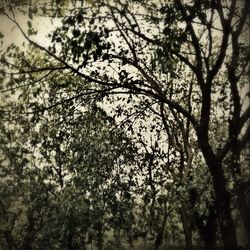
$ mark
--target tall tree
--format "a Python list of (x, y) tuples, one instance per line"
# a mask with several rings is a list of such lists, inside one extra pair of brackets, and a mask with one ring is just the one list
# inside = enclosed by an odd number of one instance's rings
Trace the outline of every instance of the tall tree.
[[(197, 141), (211, 175), (215, 197), (215, 206), (222, 238), (225, 249), (234, 249), (237, 245), (236, 234), (230, 208), (231, 200), (228, 180), (226, 176), (227, 168), (225, 160), (231, 155), (230, 166), (230, 173), (233, 177), (236, 188), (247, 185), (248, 181), (242, 179), (239, 158), (248, 141), (250, 128), (247, 122), (250, 114), (249, 100), (243, 96), (247, 85), (246, 74), (249, 55), (244, 37), (247, 33), (249, 2), (244, 0), (241, 6), (236, 0), (228, 1), (158, 1), (122, 1), (112, 2), (104, 1), (89, 1), (79, 7), (74, 7), (62, 20), (62, 27), (57, 28), (51, 36), (52, 43), (49, 48), (43, 47), (26, 35), (11, 14), (6, 14), (21, 30), (31, 45), (47, 53), (50, 63), (45, 67), (38, 67), (34, 61), (27, 62), (20, 70), (18, 65), (12, 65), (2, 58), (2, 62), (7, 63), (11, 70), (32, 75), (33, 71), (47, 72), (57, 70), (63, 73), (66, 71), (78, 76), (82, 83), (82, 88), (78, 94), (70, 97), (70, 100), (95, 92), (104, 95), (119, 96), (111, 100), (123, 100), (122, 93), (126, 99), (130, 96), (146, 96), (163, 105), (166, 114), (175, 113), (173, 122), (178, 125), (178, 120), (192, 125), (194, 132), (189, 132)], [(216, 144), (212, 138), (212, 133), (217, 134), (212, 124), (213, 117), (222, 113), (223, 128), (228, 133), (218, 136)], [(238, 192), (237, 198), (240, 204), (246, 208), (245, 197), (240, 197)], [(63, 99), (50, 105), (53, 106), (69, 100)], [(168, 122), (169, 117), (163, 119)], [(195, 105), (195, 109), (189, 109)], [(242, 218), (246, 215), (242, 212)], [(220, 88), (221, 93), (217, 95)], [(126, 109), (125, 105), (120, 107)]]

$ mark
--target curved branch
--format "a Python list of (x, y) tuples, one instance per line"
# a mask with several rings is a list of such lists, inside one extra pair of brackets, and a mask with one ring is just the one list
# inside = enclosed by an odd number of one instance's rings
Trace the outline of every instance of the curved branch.
[(176, 0), (176, 2), (178, 6), (180, 9), (182, 16), (184, 19), (186, 23), (187, 27), (186, 29), (188, 30), (191, 36), (192, 42), (192, 44), (194, 48), (197, 62), (196, 63), (196, 72), (195, 72), (198, 82), (202, 89), (204, 87), (205, 83), (202, 72), (202, 68), (203, 62), (201, 54), (201, 50), (198, 38), (196, 34), (190, 18), (186, 12), (186, 10), (184, 6), (182, 5), (181, 0)]
[(74, 73), (88, 81), (96, 83), (101, 85), (113, 87), (114, 85), (114, 83), (110, 83), (99, 80), (92, 77), (81, 72), (72, 66), (62, 59), (51, 52), (46, 48), (37, 43), (29, 38), (15, 19), (11, 18), (7, 13), (4, 13), (12, 22), (16, 24), (22, 34), (29, 43), (35, 47), (45, 52), (50, 56), (59, 62), (63, 64), (66, 68), (71, 70)]

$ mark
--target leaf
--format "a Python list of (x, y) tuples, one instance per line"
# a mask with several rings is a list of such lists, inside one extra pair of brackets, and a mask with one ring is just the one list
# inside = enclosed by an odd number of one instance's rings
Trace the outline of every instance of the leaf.
[(28, 16), (32, 21), (33, 17), (32, 10), (33, 9), (29, 8), (28, 12)]
[(32, 26), (32, 25), (31, 21), (28, 21), (27, 24), (30, 29)]
[(72, 33), (75, 38), (79, 37), (81, 33), (80, 34), (80, 30), (76, 29), (75, 28), (72, 32)]

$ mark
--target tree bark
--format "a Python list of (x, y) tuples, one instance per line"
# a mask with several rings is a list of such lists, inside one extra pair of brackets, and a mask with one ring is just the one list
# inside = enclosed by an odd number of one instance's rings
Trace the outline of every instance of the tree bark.
[(234, 180), (234, 184), (236, 191), (236, 197), (238, 205), (239, 212), (242, 219), (242, 222), (245, 230), (247, 234), (248, 240), (247, 244), (249, 245), (250, 243), (249, 236), (250, 238), (250, 208), (247, 202), (246, 195), (247, 197), (247, 191), (250, 187), (250, 183), (246, 182), (244, 183), (247, 185), (244, 185), (242, 175), (242, 171), (240, 162), (241, 158), (241, 149), (239, 141), (237, 138), (237, 134), (235, 134), (235, 131), (239, 130), (238, 125), (237, 127), (237, 122), (231, 122), (231, 131), (230, 129), (231, 138), (233, 138), (233, 142), (231, 148), (231, 157), (229, 165)]
[(232, 218), (230, 206), (231, 204), (231, 198), (226, 185), (226, 181), (223, 170), (221, 161), (217, 159), (216, 155), (213, 152), (210, 146), (207, 142), (203, 140), (202, 132), (201, 130), (198, 136), (199, 138), (200, 147), (206, 162), (211, 174), (212, 178), (213, 187), (215, 195), (215, 207), (216, 211), (223, 244), (225, 250), (237, 249), (237, 242), (235, 226)]
[(239, 189), (237, 192), (237, 200), (239, 208), (239, 210), (243, 223), (244, 227), (246, 231), (247, 237), (247, 246), (250, 247), (250, 207), (248, 203), (247, 205), (246, 194), (247, 191), (245, 191), (240, 188)]
[(21, 249), (24, 250), (32, 250), (32, 244), (35, 238), (35, 219), (33, 215), (33, 211), (32, 211), (29, 209), (27, 217), (28, 221), (28, 226), (27, 231), (22, 243)]
[(98, 250), (102, 250), (103, 248), (103, 231), (102, 224), (100, 221), (97, 225), (97, 248)]
[(73, 235), (71, 231), (70, 231), (67, 238), (67, 250), (73, 250)]
[(187, 213), (186, 209), (183, 206), (181, 209), (181, 216), (183, 227), (185, 239), (186, 246), (186, 250), (192, 250), (193, 246), (192, 241), (192, 234), (193, 230), (192, 225), (192, 218)]
[(166, 212), (165, 212), (161, 227), (160, 228), (157, 234), (154, 246), (154, 250), (159, 250), (163, 240), (164, 233), (167, 220), (167, 216), (168, 217)]
[(16, 249), (14, 241), (12, 236), (11, 231), (4, 231), (4, 237), (7, 243), (7, 248), (8, 250), (12, 250)]
[(206, 216), (199, 215), (196, 211), (194, 215), (195, 217), (196, 225), (197, 227), (201, 238), (204, 243), (205, 247), (204, 249), (207, 250), (213, 250), (215, 249), (216, 239), (217, 224), (216, 223), (216, 216), (215, 211), (213, 206), (210, 206), (209, 209), (209, 214)]
[[(218, 169), (218, 174), (215, 176), (213, 176), (213, 182), (215, 193), (215, 206), (218, 217), (218, 220), (221, 233), (222, 239), (225, 249), (229, 250), (230, 249), (235, 249), (237, 246), (236, 232), (235, 227), (231, 214), (230, 203), (231, 203), (230, 196), (229, 192), (227, 191), (225, 178), (223, 174), (221, 169)], [(217, 168), (221, 168), (221, 166), (219, 167)]]

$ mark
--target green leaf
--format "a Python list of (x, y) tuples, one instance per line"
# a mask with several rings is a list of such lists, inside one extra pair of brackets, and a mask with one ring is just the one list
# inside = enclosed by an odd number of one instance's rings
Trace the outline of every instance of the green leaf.
[(32, 25), (31, 21), (28, 21), (27, 24), (30, 29), (32, 26)]
[(28, 16), (32, 21), (33, 17), (32, 10), (33, 9), (29, 8), (28, 12)]

